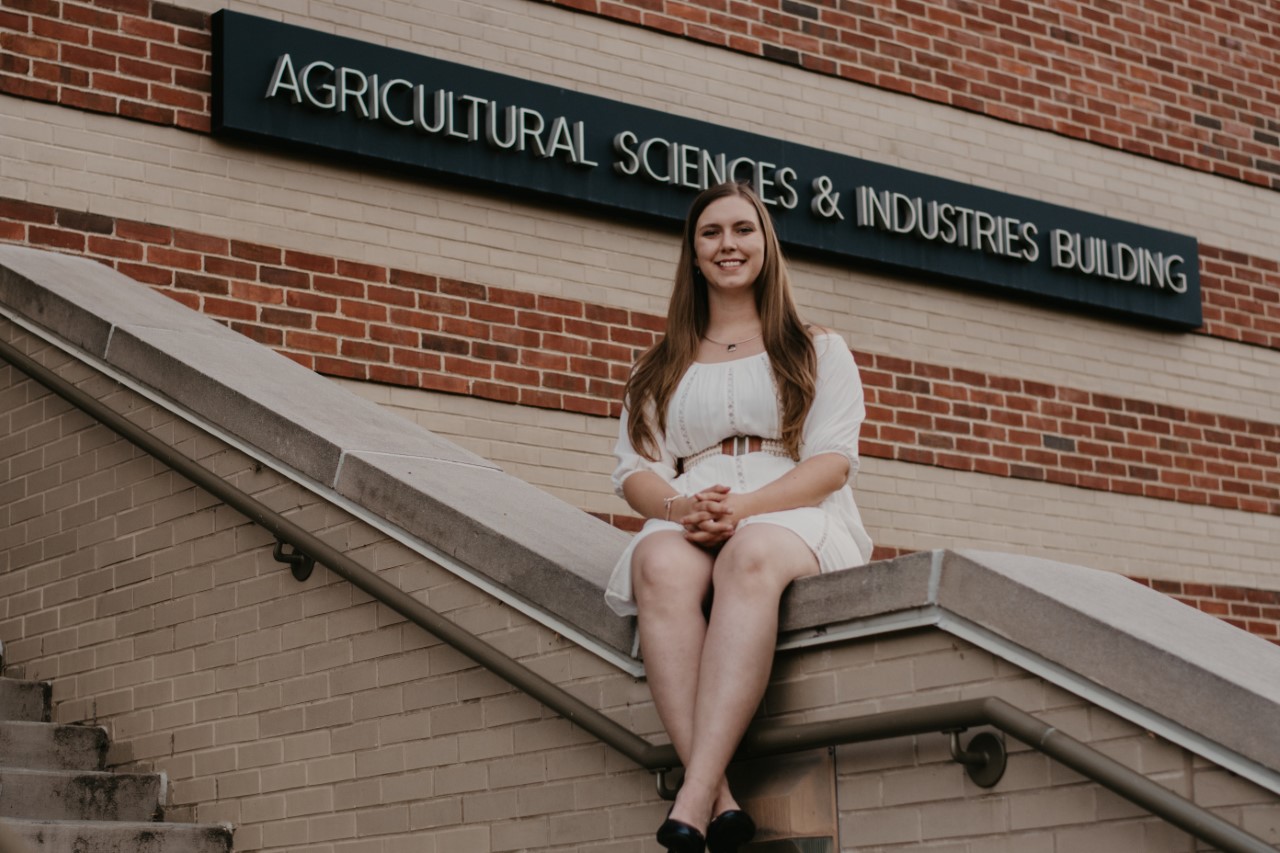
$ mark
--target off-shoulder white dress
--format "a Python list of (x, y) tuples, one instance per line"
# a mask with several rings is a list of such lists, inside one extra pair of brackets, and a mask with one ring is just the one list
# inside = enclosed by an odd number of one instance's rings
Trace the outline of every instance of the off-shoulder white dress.
[[(750, 492), (778, 478), (797, 465), (792, 459), (762, 452), (739, 456), (713, 455), (677, 476), (676, 462), (736, 434), (778, 439), (781, 435), (776, 382), (766, 353), (721, 363), (694, 363), (683, 377), (669, 405), (666, 435), (661, 438), (661, 458), (655, 462), (640, 456), (628, 440), (624, 410), (615, 452), (619, 462), (612, 479), (619, 496), (625, 479), (640, 470), (654, 471), (685, 496), (719, 483), (736, 492)], [(838, 453), (850, 460), (847, 483), (818, 505), (747, 517), (740, 525), (765, 523), (783, 526), (799, 535), (816, 554), (822, 573), (862, 565), (870, 560), (873, 546), (854, 501), (851, 485), (858, 468), (858, 434), (865, 415), (864, 395), (857, 367), (846, 343), (838, 334), (824, 333), (813, 336), (818, 358), (815, 398), (802, 433), (801, 461), (823, 453)], [(605, 598), (612, 610), (626, 616), (636, 613), (631, 580), (631, 560), (636, 545), (647, 536), (662, 530), (683, 531), (679, 523), (650, 518), (629, 544), (612, 572)]]

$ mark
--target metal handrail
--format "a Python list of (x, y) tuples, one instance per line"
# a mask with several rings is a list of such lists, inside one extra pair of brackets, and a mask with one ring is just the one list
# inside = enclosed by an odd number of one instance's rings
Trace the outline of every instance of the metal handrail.
[[(681, 765), (672, 745), (651, 743), (467, 631), (307, 531), (177, 451), (6, 342), (0, 340), (0, 357), (220, 500), (295, 549), (293, 555), (280, 556), (297, 566), (299, 554), (314, 560), (610, 746), (640, 766), (659, 775), (659, 791), (672, 795), (664, 786), (665, 773)], [(734, 758), (742, 760), (858, 742), (949, 731), (991, 725), (1226, 853), (1275, 853), (1276, 848), (1004, 701), (991, 697), (805, 724), (758, 722), (746, 734)]]

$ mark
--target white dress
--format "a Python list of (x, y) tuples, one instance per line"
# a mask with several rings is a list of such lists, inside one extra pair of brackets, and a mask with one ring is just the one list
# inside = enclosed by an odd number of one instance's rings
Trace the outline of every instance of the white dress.
[[(680, 494), (689, 495), (716, 484), (726, 485), (734, 492), (749, 492), (768, 484), (797, 465), (794, 460), (763, 452), (738, 456), (712, 455), (678, 476), (675, 462), (738, 434), (777, 439), (782, 435), (775, 378), (766, 353), (721, 363), (693, 363), (680, 382), (669, 405), (666, 435), (661, 438), (661, 458), (654, 462), (639, 455), (628, 440), (626, 410), (621, 417), (613, 483), (620, 497), (624, 480), (640, 470), (652, 471), (673, 485)], [(744, 519), (739, 526), (760, 523), (778, 524), (797, 533), (816, 554), (822, 573), (868, 563), (873, 545), (863, 525), (850, 488), (858, 468), (858, 435), (866, 411), (859, 373), (846, 343), (839, 335), (826, 333), (813, 336), (818, 359), (815, 397), (802, 432), (801, 461), (823, 453), (839, 453), (849, 460), (848, 482), (818, 505), (762, 514)], [(684, 531), (679, 523), (650, 518), (629, 544), (613, 570), (605, 595), (609, 607), (622, 616), (636, 613), (631, 581), (631, 560), (635, 547), (644, 537), (661, 530)]]

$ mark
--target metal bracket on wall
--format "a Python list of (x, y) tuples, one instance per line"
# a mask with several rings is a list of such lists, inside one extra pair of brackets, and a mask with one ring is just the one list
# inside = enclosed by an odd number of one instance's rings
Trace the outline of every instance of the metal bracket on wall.
[(971, 780), (980, 787), (989, 788), (995, 786), (1003, 776), (1007, 765), (1007, 752), (1002, 738), (990, 732), (981, 732), (970, 739), (968, 746), (962, 749), (960, 743), (960, 734), (968, 729), (962, 728), (945, 729), (944, 734), (950, 734), (950, 750), (952, 759), (963, 765)]
[(297, 550), (295, 546), (288, 554), (283, 550), (286, 544), (283, 540), (277, 539), (273, 552), (274, 559), (278, 562), (289, 564), (294, 578), (299, 581), (305, 581), (310, 577), (315, 565), (315, 560), (310, 556)]

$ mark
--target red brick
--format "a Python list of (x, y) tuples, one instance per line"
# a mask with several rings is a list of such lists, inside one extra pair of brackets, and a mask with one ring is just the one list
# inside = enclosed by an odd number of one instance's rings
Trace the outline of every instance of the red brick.
[[(311, 329), (313, 324), (313, 316), (309, 313), (290, 310), (276, 307), (262, 307), (260, 317), (262, 322), (272, 325), (284, 326), (299, 329)], [(336, 343), (334, 351), (336, 352)]]
[(315, 356), (315, 370), (323, 374), (364, 381), (368, 379), (368, 365), (342, 358), (331, 358), (323, 356)]
[(327, 316), (316, 316), (314, 320), (316, 330), (346, 338), (365, 338), (367, 329), (364, 323), (339, 317)]
[(315, 353), (336, 354), (338, 350), (338, 339), (331, 336), (301, 331), (292, 330), (285, 333), (285, 346)]
[[(31, 26), (30, 30), (33, 35), (54, 41), (86, 46), (90, 44), (90, 31), (87, 27), (73, 25), (60, 20), (37, 17), (30, 19)], [(0, 25), (3, 25), (4, 18), (0, 14)], [(25, 26), (18, 31), (26, 31)], [(18, 27), (9, 27), (14, 29)]]
[(148, 56), (156, 62), (199, 71), (205, 67), (206, 55), (200, 51), (190, 50), (158, 43), (151, 43)]
[(95, 73), (92, 77), (92, 84), (94, 88), (125, 97), (140, 99), (147, 98), (149, 93), (149, 85), (145, 82), (140, 81), (105, 73)]
[(471, 387), (471, 393), (478, 397), (506, 403), (515, 403), (519, 402), (520, 389), (512, 386), (488, 381), (474, 381)]
[(150, 123), (169, 126), (175, 124), (176, 116), (173, 110), (152, 105), (126, 100), (119, 103), (119, 114), (124, 117), (136, 119)]
[(151, 7), (151, 13), (156, 20), (168, 22), (180, 27), (204, 31), (209, 29), (210, 23), (208, 14), (198, 10), (153, 0)]
[(392, 309), (389, 313), (390, 322), (403, 326), (433, 331), (440, 329), (440, 319), (437, 315), (420, 312), (397, 309)]
[(348, 297), (361, 298), (365, 295), (365, 286), (362, 282), (329, 276), (315, 275), (312, 279), (312, 287), (317, 291)]
[(388, 318), (388, 311), (385, 305), (363, 301), (344, 299), (339, 302), (339, 312), (348, 317), (361, 320), (379, 322), (385, 322)]
[(202, 111), (205, 107), (205, 98), (203, 94), (183, 89), (179, 89), (166, 86), (153, 84), (150, 89), (150, 96), (159, 103), (171, 107), (193, 111)]
[(563, 331), (563, 318), (540, 313), (526, 312), (522, 311), (517, 314), (517, 322), (520, 326), (541, 331), (558, 332)]
[(196, 253), (174, 249), (166, 246), (152, 245), (147, 249), (147, 258), (149, 262), (165, 266), (193, 271), (200, 270), (203, 265), (203, 257)]
[(483, 301), (487, 299), (487, 288), (477, 284), (444, 278), (438, 280), (439, 291), (446, 294), (470, 299)]
[(539, 311), (573, 317), (582, 317), (584, 312), (584, 306), (582, 302), (544, 295), (539, 295), (537, 301), (537, 307)]
[(91, 27), (108, 30), (117, 30), (119, 26), (119, 16), (100, 8), (69, 3), (43, 2), (43, 0), (36, 0), (53, 11), (41, 12), (55, 18), (58, 14), (61, 6), (61, 17), (65, 20), (86, 25)]
[(435, 353), (424, 352), (414, 349), (393, 348), (392, 358), (394, 363), (404, 365), (408, 367), (434, 371), (439, 371), (444, 363), (441, 356)]
[(493, 368), (491, 364), (457, 356), (446, 356), (444, 360), (444, 370), (455, 375), (464, 376), (480, 379), (491, 379)]
[(284, 303), (284, 291), (280, 288), (265, 286), (243, 281), (231, 281), (229, 293), (233, 298), (261, 304), (279, 305)]
[(398, 305), (404, 307), (412, 307), (416, 305), (417, 297), (412, 291), (405, 289), (371, 284), (367, 288), (367, 296), (372, 301), (392, 305)]
[(56, 99), (58, 103), (67, 106), (102, 113), (113, 114), (118, 111), (118, 99), (92, 92), (63, 88), (58, 94)]
[(364, 361), (379, 362), (385, 363), (390, 361), (391, 351), (389, 347), (364, 341), (347, 339), (342, 341), (340, 349), (342, 355), (351, 358), (359, 359)]
[[(8, 32), (0, 33), (0, 50), (34, 58), (54, 60), (59, 59), (59, 45), (56, 41)], [(73, 49), (74, 45), (68, 45), (68, 49)]]
[(147, 56), (148, 46), (146, 41), (100, 30), (93, 32), (91, 39), (91, 46), (101, 51), (129, 56), (136, 58), (143, 58)]
[(389, 277), (389, 283), (417, 290), (433, 292), (438, 290), (438, 279), (434, 276), (395, 269), (391, 269)]
[(58, 56), (61, 61), (68, 64), (85, 68), (107, 71), (116, 71), (118, 59), (115, 55), (106, 52), (64, 43), (60, 48)]
[(390, 367), (384, 364), (370, 364), (367, 369), (369, 381), (373, 382), (410, 387), (417, 387), (420, 382), (420, 375), (415, 371)]
[(183, 289), (209, 294), (225, 295), (229, 293), (229, 284), (226, 280), (209, 276), (195, 274), (188, 272), (176, 271), (174, 275), (174, 286)]
[(338, 260), (336, 272), (341, 277), (360, 279), (365, 281), (382, 283), (388, 281), (387, 268), (343, 260)]
[(32, 224), (28, 229), (28, 240), (32, 245), (80, 252), (84, 251), (86, 240), (86, 234), (77, 232), (46, 227)]
[(120, 57), (118, 72), (129, 77), (140, 78), (156, 83), (171, 83), (174, 77), (173, 69), (169, 66), (128, 57)]
[[(143, 283), (155, 285), (172, 285), (174, 280), (174, 271), (150, 265), (119, 262), (116, 267), (118, 271), (127, 276)], [(198, 302), (193, 307), (198, 307)]]
[(218, 317), (246, 321), (256, 320), (256, 307), (252, 305), (241, 302), (210, 296), (204, 299), (202, 309), (204, 313)]

